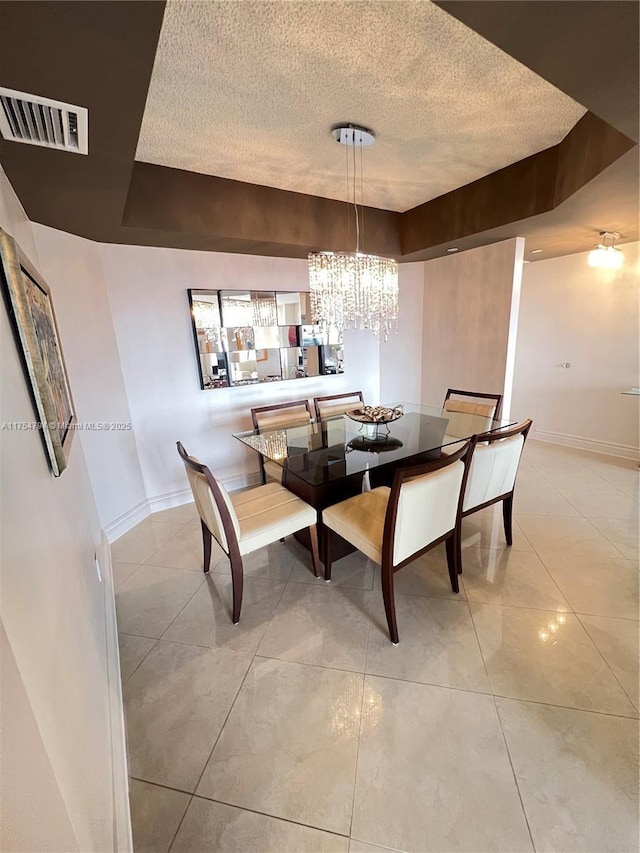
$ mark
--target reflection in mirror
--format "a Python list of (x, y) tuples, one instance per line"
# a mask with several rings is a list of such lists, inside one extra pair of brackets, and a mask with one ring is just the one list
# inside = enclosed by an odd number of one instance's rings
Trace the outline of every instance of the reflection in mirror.
[(317, 376), (321, 374), (320, 365), (320, 347), (316, 346), (309, 346), (304, 348), (304, 356), (305, 376)]
[(311, 310), (309, 293), (287, 292), (276, 292), (277, 322), (279, 326), (290, 325), (296, 325), (311, 324)]
[(258, 382), (258, 375), (256, 355), (255, 350), (231, 352), (228, 354), (232, 385), (252, 384)]
[(344, 372), (343, 362), (344, 358), (343, 349), (342, 345), (333, 346), (333, 345), (320, 346), (320, 373), (323, 375), (330, 375)]
[(189, 294), (201, 387), (205, 389), (231, 385), (301, 378), (308, 376), (329, 375), (343, 372), (342, 334), (335, 329), (324, 332), (311, 322), (309, 293), (286, 292), (189, 290)]
[[(280, 339), (280, 331), (278, 326), (266, 326), (262, 327), (256, 327), (254, 331), (255, 349), (278, 348), (281, 346)], [(285, 343), (286, 347), (289, 344)]]
[(199, 291), (197, 298), (192, 298), (192, 309), (194, 321), (197, 329), (201, 329), (218, 328), (222, 325), (221, 321), (217, 291)]
[(221, 291), (222, 313), (223, 326), (274, 326), (278, 324), (277, 315), (275, 293), (270, 291)]
[(282, 370), (282, 379), (288, 379), (303, 378), (305, 375), (303, 353), (302, 348), (297, 347), (293, 348), (284, 348), (280, 350)]
[(313, 325), (311, 326), (305, 325), (301, 327), (301, 344), (304, 346), (321, 345), (327, 343), (327, 338), (318, 325)]
[(278, 322), (275, 296), (274, 292), (251, 291), (251, 297), (253, 312), (253, 326), (276, 326)]
[(296, 292), (276, 292), (277, 319), (277, 324), (281, 326), (292, 325), (297, 326), (301, 324), (300, 294)]
[(254, 329), (251, 325), (247, 327), (243, 327), (229, 328), (225, 330), (226, 334), (224, 340), (225, 348), (229, 351), (241, 351), (256, 349), (254, 333)]
[(266, 382), (282, 380), (282, 369), (279, 348), (256, 349), (258, 378), (260, 382)]
[(205, 353), (200, 355), (200, 366), (202, 379), (202, 383), (205, 388), (211, 388), (228, 387), (228, 382), (226, 361), (223, 353)]
[(222, 321), (222, 325), (226, 327), (247, 326), (253, 326), (253, 310), (251, 304), (251, 294), (247, 291), (221, 291)]
[(221, 352), (224, 350), (222, 335), (222, 329), (218, 327), (200, 328), (196, 327), (196, 332), (198, 344), (198, 351), (202, 354), (206, 353)]

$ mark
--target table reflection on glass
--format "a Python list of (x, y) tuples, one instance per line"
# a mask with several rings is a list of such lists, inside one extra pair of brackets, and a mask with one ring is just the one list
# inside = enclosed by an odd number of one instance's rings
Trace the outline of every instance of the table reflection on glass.
[[(390, 486), (396, 469), (438, 458), (443, 448), (465, 440), (476, 434), (496, 431), (514, 424), (513, 420), (495, 420), (477, 415), (444, 411), (439, 407), (427, 407), (405, 404), (403, 417), (384, 426), (360, 424), (343, 415), (321, 421), (316, 420), (277, 429), (255, 430), (239, 433), (234, 436), (248, 447), (281, 466), (283, 470), (282, 484), (313, 506), (320, 512), (324, 508), (361, 492), (364, 482), (373, 488), (383, 485)], [(342, 554), (354, 549), (344, 544)]]

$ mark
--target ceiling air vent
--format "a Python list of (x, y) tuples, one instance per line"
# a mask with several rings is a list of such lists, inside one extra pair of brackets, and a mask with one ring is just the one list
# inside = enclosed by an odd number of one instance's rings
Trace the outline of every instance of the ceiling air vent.
[(3, 137), (8, 140), (84, 154), (88, 154), (88, 109), (0, 87), (0, 131)]

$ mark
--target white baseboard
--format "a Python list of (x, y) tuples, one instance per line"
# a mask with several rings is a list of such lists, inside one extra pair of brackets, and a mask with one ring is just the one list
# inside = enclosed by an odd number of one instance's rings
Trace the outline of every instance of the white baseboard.
[(128, 768), (118, 638), (115, 608), (115, 596), (109, 542), (103, 530), (101, 545), (97, 556), (102, 575), (104, 591), (106, 658), (109, 704), (112, 780), (113, 827), (114, 853), (133, 853), (132, 830), (129, 803), (129, 791)]
[[(141, 502), (106, 526), (104, 531), (110, 544), (112, 543), (153, 513), (183, 505), (193, 501), (193, 496), (190, 487), (157, 495)], [(253, 473), (225, 478), (221, 481), (229, 492), (260, 484), (260, 476), (258, 472)]]
[(151, 513), (180, 506), (193, 501), (193, 495), (191, 489), (187, 488), (165, 493), (148, 499), (147, 504)]
[(640, 449), (631, 446), (596, 440), (568, 434), (556, 433), (534, 429), (531, 435), (532, 439), (594, 452), (606, 455), (630, 459), (637, 461), (640, 459)]
[(148, 500), (144, 500), (104, 527), (104, 532), (110, 544), (112, 543), (125, 533), (137, 525), (141, 521), (145, 519), (151, 512)]

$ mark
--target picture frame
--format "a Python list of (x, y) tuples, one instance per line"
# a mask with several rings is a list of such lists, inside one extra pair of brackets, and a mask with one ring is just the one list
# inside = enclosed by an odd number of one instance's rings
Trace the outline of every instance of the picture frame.
[(24, 254), (14, 239), (0, 228), (0, 275), (6, 303), (29, 384), (37, 421), (34, 426), (41, 434), (52, 472), (57, 478), (66, 467), (76, 421), (76, 415), (49, 286)]

